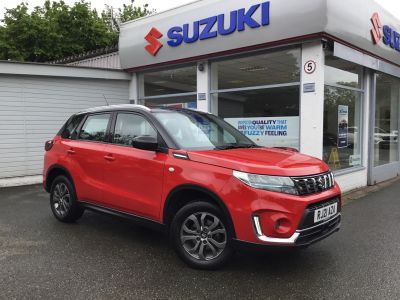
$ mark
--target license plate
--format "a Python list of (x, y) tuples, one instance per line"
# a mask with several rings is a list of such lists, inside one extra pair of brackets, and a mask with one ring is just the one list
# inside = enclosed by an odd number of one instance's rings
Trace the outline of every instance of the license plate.
[(318, 223), (318, 222), (326, 220), (333, 216), (337, 214), (337, 209), (338, 205), (339, 204), (335, 203), (328, 206), (315, 210), (314, 215), (314, 223)]

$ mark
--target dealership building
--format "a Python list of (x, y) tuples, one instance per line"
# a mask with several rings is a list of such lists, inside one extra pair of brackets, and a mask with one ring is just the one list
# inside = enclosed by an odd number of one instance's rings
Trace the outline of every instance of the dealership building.
[[(104, 97), (111, 99), (110, 103), (132, 103), (153, 106), (160, 105), (198, 109), (217, 114), (259, 144), (264, 146), (297, 148), (302, 152), (322, 159), (329, 164), (344, 191), (394, 178), (400, 174), (400, 150), (398, 140), (400, 112), (400, 21), (373, 1), (357, 0), (340, 1), (328, 0), (272, 0), (266, 1), (230, 0), (203, 0), (133, 21), (122, 25), (118, 53), (120, 70), (98, 69), (78, 66), (38, 65), (0, 62), (0, 178), (40, 174), (42, 149), (44, 141), (52, 136), (70, 114), (82, 108), (104, 103)], [(17, 138), (9, 132), (19, 129)], [(31, 160), (30, 153), (37, 155)]]

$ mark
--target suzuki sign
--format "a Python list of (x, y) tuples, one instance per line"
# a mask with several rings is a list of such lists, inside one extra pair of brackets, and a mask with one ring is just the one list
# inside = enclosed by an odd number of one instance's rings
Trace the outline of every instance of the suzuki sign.
[(373, 0), (349, 0), (345, 1), (329, 0), (200, 0), (171, 10), (144, 17), (121, 25), (119, 52), (122, 69), (133, 71), (151, 67), (190, 61), (198, 61), (235, 53), (282, 45), (299, 45), (307, 40), (328, 39), (347, 45), (359, 52), (400, 66), (399, 43), (400, 22)]
[[(244, 8), (232, 11), (228, 15), (222, 14), (209, 17), (196, 21), (191, 24), (187, 23), (180, 26), (174, 26), (169, 29), (167, 33), (168, 39), (167, 44), (171, 47), (179, 47), (182, 43), (191, 44), (196, 42), (228, 35), (246, 30), (246, 28), (254, 29), (269, 25), (270, 19), (269, 15), (270, 1), (254, 5), (247, 9)], [(150, 55), (155, 56), (163, 45), (158, 40), (164, 35), (157, 30), (154, 26), (144, 38), (150, 43), (145, 48)], [(256, 21), (256, 13), (261, 9), (261, 14), (260, 21)], [(224, 26), (227, 22), (228, 26)]]
[(389, 46), (395, 50), (400, 51), (400, 33), (398, 32), (390, 26), (388, 25), (382, 25), (380, 18), (378, 13), (374, 13), (371, 19), (371, 21), (373, 25), (373, 29), (371, 29), (372, 38), (374, 44), (379, 44), (382, 40), (385, 45)]
[[(243, 8), (238, 10), (231, 11), (228, 16), (222, 14), (206, 18), (193, 22), (193, 25), (185, 24), (182, 26), (176, 26), (169, 29), (168, 34), (169, 42), (168, 40), (168, 45), (172, 47), (180, 46), (183, 42), (188, 44), (193, 43), (199, 40), (204, 40), (232, 34), (237, 31), (244, 31), (247, 27), (253, 29), (269, 25), (270, 20), (269, 15), (270, 2), (263, 2), (265, 3), (253, 5), (248, 9)], [(261, 8), (261, 18), (260, 23), (254, 18), (256, 12)], [(226, 21), (229, 25), (225, 28)]]

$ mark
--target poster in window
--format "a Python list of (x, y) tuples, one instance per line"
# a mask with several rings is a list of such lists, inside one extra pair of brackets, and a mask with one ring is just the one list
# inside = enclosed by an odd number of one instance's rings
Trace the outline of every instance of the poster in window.
[(348, 106), (343, 105), (339, 105), (338, 108), (338, 148), (344, 148), (348, 147), (348, 120), (349, 110)]
[(261, 146), (270, 147), (290, 147), (298, 149), (299, 147), (299, 117), (263, 117), (259, 118), (255, 117), (256, 118), (226, 118), (225, 120), (257, 144)]

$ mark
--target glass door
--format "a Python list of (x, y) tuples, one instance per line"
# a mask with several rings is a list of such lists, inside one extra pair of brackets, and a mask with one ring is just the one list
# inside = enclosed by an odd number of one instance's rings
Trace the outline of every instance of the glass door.
[(383, 73), (377, 73), (375, 80), (376, 84), (375, 101), (375, 115), (374, 126), (371, 131), (371, 146), (373, 142), (372, 159), (373, 163), (372, 180), (372, 184), (386, 180), (395, 177), (400, 174), (400, 165), (399, 158), (400, 154), (398, 138), (399, 137), (400, 95), (400, 79)]

